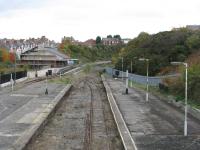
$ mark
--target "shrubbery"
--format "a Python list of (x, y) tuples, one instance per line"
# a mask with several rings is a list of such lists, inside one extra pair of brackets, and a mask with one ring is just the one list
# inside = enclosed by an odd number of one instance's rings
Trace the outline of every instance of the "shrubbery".
[[(188, 71), (188, 99), (189, 99), (194, 102), (198, 104), (200, 104), (200, 52), (193, 54), (187, 59), (187, 63), (189, 64)], [(164, 81), (168, 86), (172, 94), (176, 95), (177, 99), (178, 100), (183, 99), (185, 95), (185, 68), (183, 67), (178, 67), (178, 71), (181, 75), (181, 76), (176, 78), (170, 79), (168, 79)]]
[[(113, 59), (116, 68), (121, 69), (121, 59), (119, 58), (123, 57), (124, 59), (124, 69), (129, 69), (130, 72), (130, 66), (131, 68), (130, 63), (134, 58), (135, 57), (139, 58), (144, 57), (150, 59), (149, 73), (153, 76), (158, 74), (164, 69), (169, 66), (171, 61), (185, 61), (189, 55), (193, 53), (198, 51), (200, 47), (200, 31), (191, 31), (184, 28), (183, 29), (172, 31), (161, 32), (156, 34), (150, 35), (147, 33), (142, 33), (137, 37), (128, 43), (128, 44), (125, 48), (120, 51), (119, 55), (116, 55)], [(145, 63), (137, 60), (135, 60), (133, 64), (133, 72), (144, 75), (146, 74), (146, 70)]]
[(64, 42), (60, 44), (59, 50), (64, 53), (71, 57), (72, 58), (77, 58), (82, 62), (93, 62), (99, 60), (111, 60), (112, 55), (118, 53), (123, 46), (124, 45), (108, 46), (103, 45), (99, 44), (95, 45), (97, 46), (90, 47), (82, 45), (74, 45), (69, 42), (63, 41)]

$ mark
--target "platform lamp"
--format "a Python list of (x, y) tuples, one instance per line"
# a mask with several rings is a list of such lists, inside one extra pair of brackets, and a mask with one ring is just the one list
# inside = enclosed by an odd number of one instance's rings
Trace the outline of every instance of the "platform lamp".
[(149, 101), (149, 78), (148, 80), (149, 76), (149, 59), (143, 58), (139, 58), (139, 61), (146, 61), (146, 101)]
[(48, 81), (47, 80), (48, 76), (48, 72), (46, 72), (46, 84), (45, 95), (48, 95)]
[(172, 65), (177, 65), (175, 66), (184, 65), (185, 67), (185, 109), (184, 124), (184, 136), (187, 136), (187, 107), (188, 95), (187, 91), (188, 87), (187, 81), (188, 83), (187, 79), (188, 81), (188, 64), (184, 62), (171, 62)]
[(123, 57), (121, 57), (121, 63), (122, 67), (121, 65), (122, 71), (122, 82), (123, 80)]

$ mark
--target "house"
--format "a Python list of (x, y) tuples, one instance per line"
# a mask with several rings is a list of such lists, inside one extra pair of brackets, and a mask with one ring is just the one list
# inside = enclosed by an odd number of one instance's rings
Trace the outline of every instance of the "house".
[(102, 44), (105, 45), (115, 45), (122, 44), (122, 41), (120, 39), (116, 38), (102, 38)]
[(87, 46), (89, 47), (92, 47), (96, 45), (96, 40), (92, 39), (90, 39), (86, 41), (81, 44)]
[(197, 30), (200, 30), (200, 25), (187, 25), (186, 28), (190, 30), (195, 30), (193, 31)]

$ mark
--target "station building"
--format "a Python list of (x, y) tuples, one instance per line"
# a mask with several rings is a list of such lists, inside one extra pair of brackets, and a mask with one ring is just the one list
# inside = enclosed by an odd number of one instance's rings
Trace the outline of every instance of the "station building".
[(70, 59), (69, 57), (63, 54), (56, 49), (58, 48), (44, 47), (37, 47), (35, 48), (34, 48), (25, 52), (20, 55), (20, 65), (27, 65), (31, 67), (32, 69), (33, 67), (42, 68), (44, 66), (53, 67), (51, 68), (63, 67), (67, 65)]

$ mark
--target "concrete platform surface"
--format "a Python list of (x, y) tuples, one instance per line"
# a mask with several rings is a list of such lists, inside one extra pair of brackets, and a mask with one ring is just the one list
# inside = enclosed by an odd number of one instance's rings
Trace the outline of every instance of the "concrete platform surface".
[(145, 92), (134, 88), (130, 89), (129, 87), (129, 93), (127, 96), (125, 93), (125, 82), (123, 83), (120, 78), (116, 80), (110, 77), (106, 77), (106, 81), (107, 81), (110, 87), (117, 104), (122, 115), (134, 141), (138, 150), (200, 150), (200, 121), (193, 117), (188, 114), (188, 137), (183, 136), (184, 115), (183, 111), (176, 108), (164, 101), (150, 94), (148, 103), (146, 101), (145, 96)]
[(111, 109), (113, 115), (118, 129), (118, 131), (120, 135), (121, 141), (122, 139), (123, 145), (125, 150), (137, 150), (137, 148), (134, 141), (128, 128), (127, 127), (127, 126), (121, 113), (118, 106), (117, 106), (115, 98), (114, 98), (111, 90), (107, 82), (106, 81), (104, 76), (102, 74), (102, 79), (107, 95), (107, 96)]
[(45, 120), (55, 106), (62, 97), (67, 90), (69, 90), (70, 86), (60, 84), (52, 83), (48, 83), (48, 90), (49, 94), (45, 96), (45, 82), (38, 82), (16, 90), (12, 92), (8, 91), (11, 89), (5, 89), (0, 92), (1, 96), (0, 97), (0, 150), (15, 149), (22, 149), (27, 142), (35, 132)]

